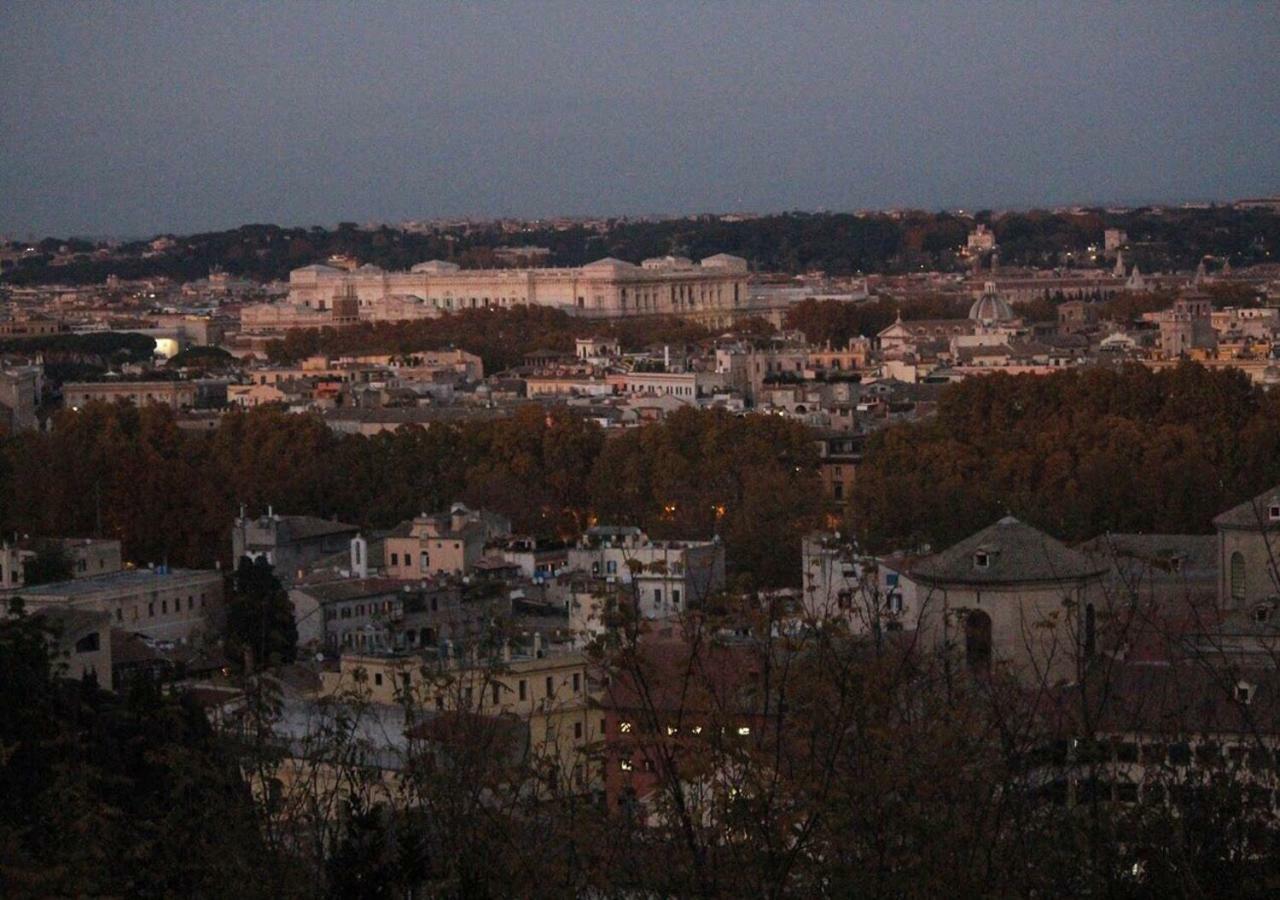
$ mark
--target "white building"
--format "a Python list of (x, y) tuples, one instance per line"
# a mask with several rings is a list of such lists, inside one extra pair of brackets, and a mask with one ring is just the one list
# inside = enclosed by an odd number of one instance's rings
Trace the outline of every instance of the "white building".
[(718, 538), (707, 541), (652, 541), (640, 529), (632, 527), (600, 526), (589, 529), (568, 553), (568, 568), (605, 579), (606, 583), (628, 586), (637, 604), (641, 617), (653, 619), (677, 616), (725, 586), (725, 565), (724, 548)]
[(659, 314), (675, 315), (715, 324), (727, 324), (740, 315), (749, 315), (746, 260), (718, 253), (696, 264), (677, 257), (645, 260), (640, 266), (609, 257), (575, 268), (463, 269), (453, 263), (434, 260), (415, 265), (408, 272), (389, 272), (368, 264), (351, 272), (323, 265), (310, 265), (290, 272), (288, 302), (247, 307), (241, 314), (242, 330), (251, 334), (328, 324), (336, 300), (354, 295), (361, 321), (433, 317), (463, 309), (508, 308), (523, 305), (551, 306), (584, 317), (617, 318)]

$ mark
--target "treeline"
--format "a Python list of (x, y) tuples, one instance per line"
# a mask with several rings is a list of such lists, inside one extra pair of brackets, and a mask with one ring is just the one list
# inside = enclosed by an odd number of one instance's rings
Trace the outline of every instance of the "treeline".
[(570, 539), (594, 522), (638, 525), (662, 537), (705, 538), (722, 534), (733, 572), (756, 584), (780, 585), (799, 581), (799, 535), (816, 523), (820, 495), (813, 447), (803, 426), (774, 419), (685, 410), (666, 420), (607, 439), (601, 428), (573, 413), (529, 405), (507, 419), (408, 428), (371, 437), (335, 434), (317, 415), (296, 416), (269, 409), (227, 413), (212, 433), (184, 432), (166, 408), (92, 405), (78, 412), (60, 411), (48, 433), (26, 433), (5, 441), (0, 455), (0, 521), (4, 531), (41, 536), (101, 536), (121, 539), (126, 560), (196, 566), (230, 563), (229, 528), (241, 504), (256, 515), (271, 505), (277, 512), (332, 517), (373, 528), (387, 528), (425, 511), (439, 511), (455, 500), (506, 514), (521, 533)]
[[(551, 265), (576, 266), (609, 255), (633, 261), (673, 253), (699, 258), (722, 251), (745, 257), (756, 270), (798, 273), (819, 269), (838, 276), (860, 272), (902, 273), (923, 268), (952, 271), (965, 265), (957, 255), (975, 221), (989, 224), (998, 239), (1002, 264), (1070, 267), (1093, 265), (1088, 247), (1101, 245), (1105, 227), (1125, 228), (1133, 247), (1128, 257), (1146, 269), (1193, 268), (1205, 255), (1230, 259), (1236, 266), (1269, 261), (1280, 255), (1280, 217), (1266, 211), (1215, 207), (1203, 209), (1142, 209), (1120, 213), (1098, 210), (1067, 213), (1032, 211), (998, 216), (982, 211), (972, 219), (947, 213), (912, 212), (901, 215), (791, 212), (733, 221), (710, 215), (655, 221), (612, 220), (603, 231), (577, 226), (562, 229), (533, 223), (516, 236), (495, 225), (448, 228), (428, 233), (410, 233), (386, 226), (365, 230), (344, 222), (336, 228), (287, 228), (261, 224), (177, 238), (177, 246), (151, 256), (146, 241), (123, 245), (113, 259), (95, 259), (86, 243), (48, 238), (36, 245), (41, 252), (20, 259), (0, 276), (11, 283), (100, 283), (111, 273), (126, 278), (164, 276), (184, 281), (204, 277), (213, 266), (260, 282), (286, 278), (289, 270), (343, 253), (388, 269), (403, 269), (430, 258), (448, 259), (467, 267), (496, 266), (495, 248), (510, 245), (547, 246)], [(69, 264), (53, 265), (54, 256), (63, 246), (76, 255)]]
[(96, 683), (63, 680), (47, 648), (51, 633), (41, 619), (0, 617), (0, 762), (0, 893), (8, 897), (89, 896), (222, 896), (232, 891), (245, 896), (272, 896), (289, 884), (287, 856), (268, 853), (255, 805), (232, 748), (215, 734), (197, 704), (161, 695), (160, 687), (142, 679), (120, 695), (106, 693)]
[(1280, 481), (1280, 394), (1263, 392), (1237, 369), (1208, 370), (1194, 363), (1156, 372), (1138, 365), (1065, 371), (1046, 376), (996, 374), (967, 380), (943, 392), (937, 416), (924, 422), (891, 426), (870, 438), (853, 492), (854, 526), (871, 550), (947, 545), (1011, 513), (1065, 540), (1082, 540), (1107, 532), (1208, 533), (1214, 516)]
[[(0, 742), (0, 893), (7, 897), (87, 896), (304, 897), (893, 897), (952, 896), (1269, 897), (1280, 887), (1276, 819), (1268, 786), (1276, 764), (1263, 739), (1276, 731), (1275, 711), (1264, 702), (1240, 739), (1249, 761), (1224, 758), (1190, 771), (1148, 763), (1142, 791), (1108, 760), (1126, 744), (1052, 714), (1079, 705), (1125, 732), (1124, 703), (1079, 690), (1051, 691), (1046, 715), (1001, 674), (971, 680), (922, 647), (872, 649), (831, 628), (794, 636), (758, 602), (743, 609), (760, 641), (722, 642), (717, 629), (743, 620), (694, 617), (678, 625), (683, 644), (659, 646), (625, 634), (592, 649), (607, 699), (618, 699), (629, 730), (584, 760), (594, 768), (636, 758), (653, 790), (609, 805), (573, 786), (520, 716), (499, 716), (467, 698), (450, 673), (419, 669), (424, 691), (402, 693), (404, 718), (419, 724), (406, 742), (384, 743), (386, 722), (358, 680), (308, 710), (311, 733), (299, 738), (274, 672), (237, 680), (245, 695), (222, 733), (211, 730), (194, 697), (140, 681), (114, 697), (87, 682), (60, 680), (41, 625), (30, 617), (0, 618)], [(1175, 730), (1154, 732), (1142, 758), (1189, 739)], [(459, 715), (436, 713), (437, 691), (457, 699)], [(1204, 700), (1174, 683), (1175, 710)], [(1068, 779), (1075, 780), (1075, 803), (1065, 803)]]
[[(445, 314), (438, 318), (398, 322), (363, 323), (349, 328), (293, 330), (282, 339), (268, 344), (268, 356), (273, 362), (290, 363), (314, 355), (338, 356), (351, 354), (402, 353), (458, 347), (481, 356), (488, 375), (522, 364), (525, 354), (537, 351), (552, 351), (573, 355), (575, 338), (592, 336), (616, 338), (624, 350), (636, 351), (663, 344), (679, 347), (711, 337), (713, 331), (673, 316), (598, 322), (575, 317), (556, 309), (530, 305), (498, 310), (471, 309)], [(770, 330), (767, 325), (746, 323), (746, 330)]]

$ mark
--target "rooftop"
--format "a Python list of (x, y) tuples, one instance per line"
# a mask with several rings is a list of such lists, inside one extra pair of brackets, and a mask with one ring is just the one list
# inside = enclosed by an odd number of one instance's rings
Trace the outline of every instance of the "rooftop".
[(22, 587), (11, 593), (28, 598), (61, 597), (73, 598), (92, 595), (106, 591), (139, 590), (198, 577), (221, 576), (218, 572), (211, 570), (169, 569), (159, 567), (155, 569), (134, 569), (29, 587)]
[(1100, 575), (1108, 569), (1104, 562), (1096, 561), (1013, 517), (1007, 516), (991, 526), (920, 562), (911, 569), (911, 578), (927, 582), (963, 584), (1014, 584), (1076, 580)]

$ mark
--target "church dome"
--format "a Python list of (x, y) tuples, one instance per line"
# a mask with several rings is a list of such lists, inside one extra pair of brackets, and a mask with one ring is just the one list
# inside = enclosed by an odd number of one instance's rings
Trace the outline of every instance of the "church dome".
[(994, 282), (986, 282), (982, 296), (971, 305), (968, 318), (986, 325), (1014, 320), (1016, 316), (1011, 306), (1002, 298), (998, 295)]

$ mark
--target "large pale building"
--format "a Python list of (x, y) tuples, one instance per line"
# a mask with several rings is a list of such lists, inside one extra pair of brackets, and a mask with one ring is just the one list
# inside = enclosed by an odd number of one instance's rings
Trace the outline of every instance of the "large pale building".
[(219, 571), (174, 569), (158, 567), (82, 577), (67, 581), (17, 589), (3, 596), (21, 596), (29, 610), (66, 610), (99, 611), (109, 614), (112, 626), (144, 634), (152, 639), (185, 642), (206, 630), (206, 611), (220, 605), (223, 597), (223, 576)]
[(696, 263), (681, 257), (650, 258), (639, 265), (608, 257), (580, 267), (560, 268), (461, 269), (457, 264), (434, 260), (415, 265), (408, 271), (391, 272), (368, 264), (350, 272), (324, 265), (310, 265), (290, 272), (288, 301), (244, 308), (241, 318), (242, 330), (249, 334), (334, 324), (334, 303), (355, 296), (359, 320), (380, 321), (428, 318), (463, 309), (506, 308), (522, 305), (550, 306), (583, 317), (614, 318), (668, 314), (721, 325), (749, 312), (746, 260), (726, 254), (715, 254)]

